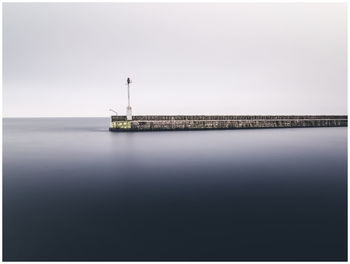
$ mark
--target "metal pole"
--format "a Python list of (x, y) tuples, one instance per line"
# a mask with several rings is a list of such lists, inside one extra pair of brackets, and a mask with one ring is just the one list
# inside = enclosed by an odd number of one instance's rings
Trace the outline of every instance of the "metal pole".
[(129, 82), (128, 85), (128, 105), (130, 108), (130, 95)]
[(113, 112), (117, 115), (119, 114), (115, 111), (116, 110), (110, 109), (108, 110)]

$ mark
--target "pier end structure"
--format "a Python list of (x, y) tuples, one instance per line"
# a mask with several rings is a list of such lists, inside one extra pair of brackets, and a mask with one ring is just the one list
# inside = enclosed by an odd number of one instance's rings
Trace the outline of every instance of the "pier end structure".
[(183, 130), (198, 130), (221, 129), (237, 129), (260, 128), (283, 128), (318, 127), (347, 127), (347, 115), (211, 115), (213, 116), (203, 115), (145, 115), (143, 116), (111, 116), (110, 131), (150, 131)]

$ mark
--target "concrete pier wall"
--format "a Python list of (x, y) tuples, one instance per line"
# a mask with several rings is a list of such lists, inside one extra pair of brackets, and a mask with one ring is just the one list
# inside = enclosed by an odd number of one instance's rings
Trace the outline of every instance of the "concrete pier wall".
[(347, 126), (347, 115), (298, 116), (235, 116), (231, 115), (225, 116), (179, 116), (134, 116), (131, 121), (126, 121), (126, 116), (112, 116), (111, 118), (110, 131), (149, 131), (172, 130), (193, 130), (216, 129), (231, 129), (254, 128), (286, 128), (309, 127), (332, 127)]

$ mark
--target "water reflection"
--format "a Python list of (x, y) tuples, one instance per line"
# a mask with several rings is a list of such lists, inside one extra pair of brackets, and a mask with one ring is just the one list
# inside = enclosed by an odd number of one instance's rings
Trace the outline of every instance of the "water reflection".
[(110, 133), (107, 129), (110, 120), (104, 118), (80, 119), (8, 119), (4, 119), (3, 188), (4, 260), (342, 260), (346, 260), (347, 201), (347, 128), (318, 128), (161, 132), (125, 133)]

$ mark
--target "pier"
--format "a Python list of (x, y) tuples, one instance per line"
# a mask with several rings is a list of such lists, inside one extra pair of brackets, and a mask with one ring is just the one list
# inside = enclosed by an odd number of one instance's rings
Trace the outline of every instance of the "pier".
[(327, 127), (347, 127), (347, 115), (145, 115), (139, 116), (132, 116), (131, 120), (126, 116), (111, 116), (110, 131), (149, 131), (194, 130), (226, 129), (283, 128)]

